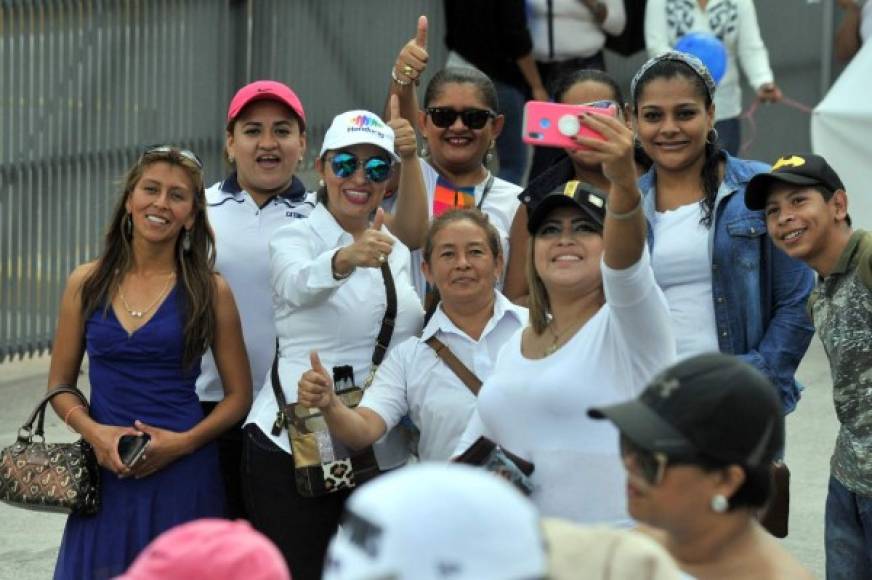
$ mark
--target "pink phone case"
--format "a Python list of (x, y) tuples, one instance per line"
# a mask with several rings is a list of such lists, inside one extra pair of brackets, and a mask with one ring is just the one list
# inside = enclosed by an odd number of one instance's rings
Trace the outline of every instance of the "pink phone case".
[(603, 140), (603, 136), (580, 123), (579, 116), (585, 112), (603, 115), (616, 116), (616, 108), (613, 104), (605, 108), (601, 107), (582, 105), (572, 105), (557, 103), (537, 101), (528, 101), (524, 109), (524, 127), (522, 137), (523, 141), (531, 145), (549, 147), (572, 149), (585, 149), (570, 137), (579, 134), (586, 137)]

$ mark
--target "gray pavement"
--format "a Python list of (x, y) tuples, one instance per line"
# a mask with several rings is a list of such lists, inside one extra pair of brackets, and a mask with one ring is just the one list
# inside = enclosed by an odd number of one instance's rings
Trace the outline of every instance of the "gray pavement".
[[(820, 578), (824, 577), (823, 532), (823, 518), (828, 472), (828, 463), (837, 430), (831, 395), (831, 382), (826, 359), (819, 341), (815, 339), (797, 374), (807, 388), (797, 411), (790, 416), (787, 423), (787, 462), (792, 471), (790, 536), (784, 541), (785, 546)], [(21, 510), (0, 503), (0, 580), (44, 580), (51, 576), (66, 516)], [(45, 388), (48, 357), (0, 363), (0, 447), (14, 442), (17, 429)], [(47, 416), (47, 434), (57, 440), (72, 440), (75, 436), (67, 431), (52, 411)], [(86, 378), (82, 376), (81, 387), (87, 387)]]

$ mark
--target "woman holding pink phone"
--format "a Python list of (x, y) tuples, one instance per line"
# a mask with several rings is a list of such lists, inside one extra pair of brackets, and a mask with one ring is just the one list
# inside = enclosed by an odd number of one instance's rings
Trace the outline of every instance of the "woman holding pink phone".
[[(564, 149), (565, 155), (561, 160), (528, 184), (527, 188), (519, 195), (521, 205), (512, 222), (509, 241), (511, 251), (508, 258), (504, 293), (511, 301), (526, 305), (528, 291), (525, 269), (527, 246), (530, 238), (526, 225), (529, 214), (541, 198), (549, 193), (557, 186), (569, 180), (577, 180), (588, 183), (601, 190), (608, 191), (609, 181), (603, 174), (601, 165), (590, 151), (576, 147)], [(617, 118), (624, 120), (624, 97), (618, 84), (609, 74), (598, 70), (584, 69), (571, 72), (555, 84), (555, 96), (557, 103), (568, 105), (581, 105), (593, 103), (606, 106), (614, 105)]]

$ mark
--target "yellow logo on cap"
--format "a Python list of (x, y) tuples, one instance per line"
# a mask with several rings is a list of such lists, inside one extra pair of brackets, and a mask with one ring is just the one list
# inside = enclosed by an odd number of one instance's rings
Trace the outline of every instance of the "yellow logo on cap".
[(568, 197), (574, 197), (575, 194), (580, 184), (580, 182), (576, 180), (572, 180), (567, 182), (564, 189), (563, 194)]
[(783, 157), (779, 158), (773, 166), (770, 172), (774, 172), (779, 169), (786, 166), (789, 167), (799, 167), (805, 164), (807, 162), (804, 158), (794, 155), (788, 158)]

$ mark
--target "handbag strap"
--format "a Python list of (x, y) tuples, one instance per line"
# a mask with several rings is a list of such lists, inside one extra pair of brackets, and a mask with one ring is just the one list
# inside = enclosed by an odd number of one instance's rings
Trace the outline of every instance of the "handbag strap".
[(36, 406), (29, 417), (21, 427), (19, 431), (31, 432), (33, 428), (34, 422), (38, 420), (36, 430), (33, 434), (42, 437), (44, 436), (44, 425), (46, 408), (51, 399), (60, 394), (67, 393), (75, 395), (87, 409), (89, 406), (88, 402), (83, 393), (73, 386), (65, 384), (61, 384), (56, 386), (47, 392), (42, 399)]
[[(372, 356), (372, 366), (363, 388), (367, 388), (373, 381), (377, 368), (381, 363), (390, 344), (394, 330), (398, 307), (396, 290), (391, 270), (386, 260), (380, 267), (386, 294), (386, 310), (376, 340)], [(276, 352), (271, 370), (271, 381), (274, 394), (278, 404), (278, 411), (271, 432), (274, 436), (278, 436), (283, 428), (287, 428), (288, 418), (284, 411), (287, 404), (283, 391), (278, 370), (279, 352), (279, 342), (276, 338)]]
[(436, 354), (465, 385), (471, 391), (473, 395), (477, 397), (482, 385), (481, 381), (469, 368), (465, 366), (447, 346), (434, 336), (432, 336), (424, 342), (433, 349)]

